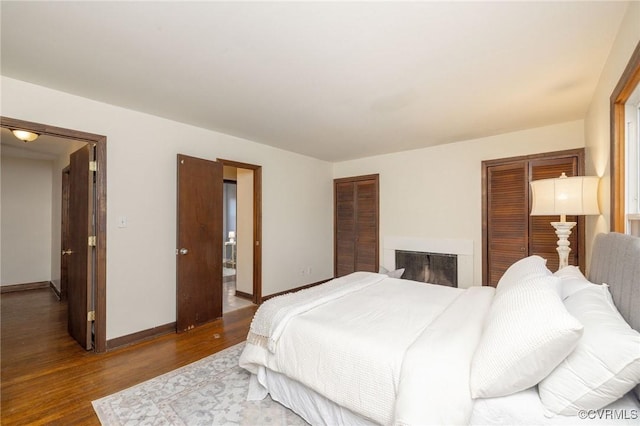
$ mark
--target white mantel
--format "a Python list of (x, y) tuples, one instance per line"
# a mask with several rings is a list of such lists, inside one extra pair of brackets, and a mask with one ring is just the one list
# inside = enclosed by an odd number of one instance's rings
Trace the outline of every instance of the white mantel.
[(445, 254), (453, 254), (457, 255), (458, 276), (458, 288), (467, 288), (473, 285), (473, 240), (403, 237), (384, 237), (383, 244), (383, 254), (382, 265), (389, 270), (395, 270), (395, 250), (401, 250), (430, 253)]

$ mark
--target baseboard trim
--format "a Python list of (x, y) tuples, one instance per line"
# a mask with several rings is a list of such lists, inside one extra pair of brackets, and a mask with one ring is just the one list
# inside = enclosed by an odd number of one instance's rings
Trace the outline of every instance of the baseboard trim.
[[(176, 323), (172, 322), (167, 324), (112, 339), (107, 340), (106, 345), (108, 351), (110, 351), (134, 344), (167, 334), (176, 332)], [(308, 284), (292, 289), (262, 297), (262, 301), (285, 294), (294, 292), (319, 285), (334, 279), (332, 278), (328, 278), (314, 283)], [(253, 296), (243, 292), (236, 291), (236, 296), (252, 300)]]
[(19, 284), (0, 286), (0, 293), (7, 293), (21, 291), (25, 291), (39, 289), (48, 288), (50, 284), (50, 281), (44, 281), (40, 282), (36, 282)]
[(167, 324), (155, 327), (112, 339), (107, 340), (106, 345), (107, 352), (109, 351), (132, 345), (138, 343), (164, 335), (176, 332), (176, 323), (172, 322)]
[(236, 290), (235, 292), (235, 296), (252, 301), (253, 301), (253, 295), (251, 294)]
[(59, 289), (58, 291), (58, 289), (52, 281), (50, 281), (49, 284), (50, 289), (53, 291), (56, 296), (58, 300), (61, 300), (61, 294)]
[(297, 291), (316, 286), (327, 282), (333, 279), (334, 278), (329, 278), (314, 283), (308, 284), (292, 289), (265, 296), (262, 298), (262, 302), (275, 297), (289, 293), (297, 292)]

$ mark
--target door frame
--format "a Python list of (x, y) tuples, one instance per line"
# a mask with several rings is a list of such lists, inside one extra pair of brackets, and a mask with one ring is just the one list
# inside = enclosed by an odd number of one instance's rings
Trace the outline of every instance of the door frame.
[(95, 212), (96, 234), (96, 260), (94, 273), (96, 288), (94, 304), (95, 308), (94, 335), (94, 352), (100, 353), (106, 351), (106, 222), (107, 202), (106, 198), (107, 174), (106, 144), (107, 140), (106, 136), (32, 122), (23, 120), (0, 116), (0, 127), (5, 127), (11, 129), (22, 129), (42, 135), (48, 135), (70, 140), (87, 142), (96, 147), (97, 166), (96, 179), (96, 208)]
[(610, 217), (610, 231), (624, 233), (626, 225), (626, 188), (625, 184), (626, 166), (625, 155), (626, 157), (625, 134), (626, 127), (625, 120), (625, 105), (631, 95), (640, 83), (640, 41), (636, 46), (628, 63), (610, 97), (610, 204), (611, 208)]
[(253, 171), (253, 297), (252, 302), (258, 305), (262, 303), (262, 242), (261, 244), (262, 236), (262, 166), (239, 162), (235, 161), (218, 158), (216, 161), (220, 162), (224, 166), (234, 167), (244, 169), (248, 169)]

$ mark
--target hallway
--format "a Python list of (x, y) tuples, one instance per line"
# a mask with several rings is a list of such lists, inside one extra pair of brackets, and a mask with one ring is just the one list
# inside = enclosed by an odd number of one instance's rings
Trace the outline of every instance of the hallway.
[(254, 305), (251, 300), (236, 295), (236, 273), (235, 269), (223, 267), (223, 315), (224, 315), (235, 310)]

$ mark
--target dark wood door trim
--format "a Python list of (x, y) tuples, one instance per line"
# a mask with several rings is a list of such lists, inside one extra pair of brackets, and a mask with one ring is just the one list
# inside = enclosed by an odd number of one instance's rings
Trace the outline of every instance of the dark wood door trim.
[(334, 184), (338, 183), (351, 182), (355, 182), (373, 180), (378, 181), (379, 179), (379, 174), (369, 174), (371, 175), (366, 175), (350, 177), (338, 178), (334, 179)]
[(19, 128), (37, 133), (41, 135), (49, 135), (76, 141), (84, 141), (96, 146), (97, 169), (96, 178), (96, 255), (95, 274), (96, 292), (95, 297), (94, 352), (106, 352), (106, 235), (107, 179), (106, 136), (32, 122), (0, 116), (0, 126), (12, 129)]
[(610, 231), (617, 232), (625, 232), (625, 151), (625, 104), (635, 89), (640, 83), (640, 41), (636, 47), (625, 69), (610, 98), (610, 169), (611, 181), (610, 200), (611, 206)]
[[(483, 285), (488, 285), (489, 281), (488, 258), (488, 180), (488, 169), (495, 166), (504, 165), (543, 159), (557, 159), (575, 157), (578, 159), (578, 175), (584, 175), (585, 169), (585, 148), (578, 148), (567, 150), (534, 154), (490, 160), (481, 161), (481, 170), (482, 198), (481, 202), (482, 212), (482, 281)], [(580, 219), (578, 226), (578, 231), (580, 240), (580, 259), (584, 259), (584, 220)], [(528, 201), (531, 194), (527, 193), (526, 196)]]
[(219, 158), (216, 160), (224, 166), (234, 167), (253, 171), (253, 264), (253, 303), (258, 304), (262, 304), (262, 166)]
[(572, 149), (526, 155), (489, 160), (482, 161), (483, 172), (486, 167), (497, 165), (512, 163), (512, 162), (525, 161), (540, 159), (561, 158), (580, 156), (584, 157), (585, 148)]

